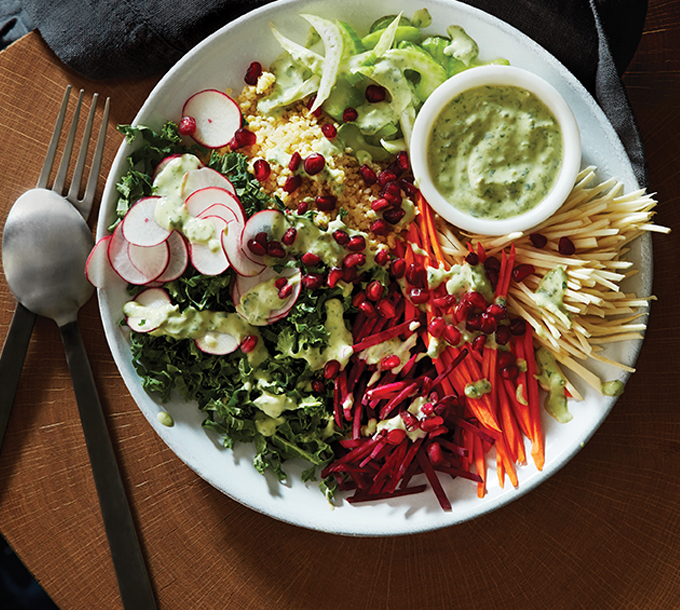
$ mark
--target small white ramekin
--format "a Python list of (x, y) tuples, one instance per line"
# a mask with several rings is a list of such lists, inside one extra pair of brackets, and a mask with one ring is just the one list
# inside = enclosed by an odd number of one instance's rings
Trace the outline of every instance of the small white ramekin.
[[(438, 87), (423, 104), (415, 120), (410, 143), (410, 159), (416, 183), (424, 197), (436, 212), (453, 225), (467, 232), (486, 235), (502, 235), (515, 232), (525, 232), (541, 223), (557, 211), (571, 192), (581, 165), (581, 139), (578, 124), (570, 107), (556, 89), (542, 78), (529, 71), (512, 66), (492, 65), (472, 68), (453, 76)], [(428, 143), (435, 121), (447, 103), (464, 91), (481, 86), (515, 86), (526, 90), (535, 95), (553, 114), (562, 132), (562, 160), (559, 173), (551, 190), (536, 206), (524, 213), (511, 218), (498, 220), (477, 218), (458, 210), (441, 195), (435, 186), (431, 175), (427, 158)]]

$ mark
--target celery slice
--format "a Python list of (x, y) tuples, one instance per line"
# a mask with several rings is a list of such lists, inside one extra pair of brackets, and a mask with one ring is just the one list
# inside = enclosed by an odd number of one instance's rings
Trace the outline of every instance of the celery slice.
[(325, 51), (322, 68), (320, 76), (320, 82), (315, 101), (311, 108), (312, 112), (319, 108), (324, 101), (328, 98), (332, 88), (336, 81), (344, 51), (344, 39), (339, 28), (335, 23), (323, 18), (308, 14), (300, 14), (318, 33), (324, 45)]

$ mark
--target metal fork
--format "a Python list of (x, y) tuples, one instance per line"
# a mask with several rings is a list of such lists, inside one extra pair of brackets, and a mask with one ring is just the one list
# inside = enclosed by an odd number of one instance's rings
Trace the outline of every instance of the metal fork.
[[(78, 199), (97, 101), (96, 93), (93, 97), (69, 193), (62, 197), (83, 99), (81, 90), (59, 167), (51, 191), (46, 188), (55, 158), (70, 94), (70, 86), (66, 91), (37, 188), (27, 192), (19, 198), (8, 215), (3, 236), (3, 260), (7, 282), (24, 305), (18, 305), (0, 361), (0, 407), (9, 414), (35, 316), (29, 309), (56, 320), (62, 334), (106, 531), (123, 604), (126, 610), (152, 609), (156, 606), (110, 437), (76, 319), (78, 309), (93, 293), (84, 276), (85, 259), (92, 246), (92, 236), (85, 222), (91, 210), (105, 141), (109, 103), (107, 99), (89, 176), (83, 198)], [(10, 351), (14, 345), (20, 345), (21, 354)], [(8, 374), (17, 374), (17, 379), (3, 379)], [(36, 254), (26, 256), (26, 250)]]

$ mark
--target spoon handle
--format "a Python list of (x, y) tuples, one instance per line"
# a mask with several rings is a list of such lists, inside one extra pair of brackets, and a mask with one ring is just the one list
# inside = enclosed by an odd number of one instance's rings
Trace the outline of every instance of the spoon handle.
[(73, 383), (102, 514), (123, 604), (124, 610), (148, 610), (157, 608), (118, 466), (88, 359), (77, 322), (73, 321), (60, 327), (61, 334)]
[(34, 324), (36, 315), (18, 302), (11, 322), (0, 357), (0, 450), (1, 450), (5, 434), (15, 397)]

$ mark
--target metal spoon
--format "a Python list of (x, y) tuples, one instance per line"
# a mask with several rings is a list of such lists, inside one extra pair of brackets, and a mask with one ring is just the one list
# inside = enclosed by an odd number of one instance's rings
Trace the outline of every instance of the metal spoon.
[(38, 188), (27, 192), (16, 201), (7, 217), (2, 244), (2, 259), (7, 282), (19, 302), (27, 309), (39, 315), (53, 319), (59, 326), (73, 383), (104, 522), (124, 608), (138, 610), (156, 608), (154, 598), (102, 408), (77, 322), (77, 312), (93, 293), (93, 288), (86, 279), (84, 271), (87, 258), (94, 244), (92, 233), (80, 212), (66, 199), (52, 190)]

